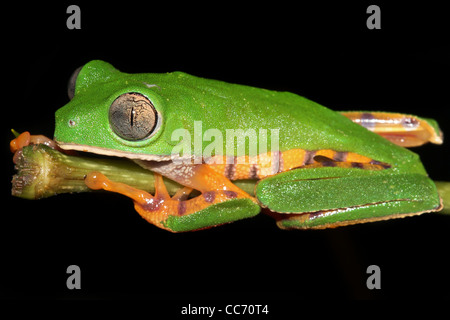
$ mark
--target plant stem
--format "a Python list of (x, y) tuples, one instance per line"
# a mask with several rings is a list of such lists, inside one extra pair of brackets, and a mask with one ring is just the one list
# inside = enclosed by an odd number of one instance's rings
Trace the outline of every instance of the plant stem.
[[(74, 156), (65, 154), (42, 144), (25, 146), (16, 157), (16, 166), (17, 174), (13, 175), (12, 186), (12, 196), (28, 199), (39, 199), (53, 196), (57, 194), (66, 193), (88, 192), (93, 191), (84, 184), (84, 177), (93, 170), (100, 171), (113, 181), (120, 182), (154, 194), (154, 177), (153, 173), (141, 167), (128, 159), (112, 158), (105, 159), (93, 158), (85, 156)], [(169, 194), (175, 194), (182, 186), (172, 180), (164, 179)], [(247, 192), (253, 195), (254, 181), (240, 181), (237, 185)]]
[[(18, 156), (16, 166), (17, 172), (12, 181), (12, 195), (27, 199), (41, 199), (63, 193), (88, 192), (93, 191), (84, 184), (84, 177), (93, 170), (100, 171), (113, 181), (120, 182), (145, 191), (154, 194), (154, 174), (127, 159), (115, 158), (102, 159), (83, 156), (73, 156), (62, 153), (43, 144), (24, 147)], [(450, 214), (450, 182), (444, 182), (436, 181), (436, 185), (445, 207), (440, 213)], [(254, 196), (255, 180), (240, 180), (234, 182), (239, 188)], [(164, 179), (169, 194), (174, 195), (182, 186), (172, 180)]]

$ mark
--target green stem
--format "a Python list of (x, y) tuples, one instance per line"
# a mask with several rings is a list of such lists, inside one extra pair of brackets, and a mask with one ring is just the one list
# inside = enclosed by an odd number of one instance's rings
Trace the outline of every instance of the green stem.
[[(63, 193), (84, 192), (92, 191), (84, 184), (85, 175), (94, 170), (99, 171), (106, 175), (109, 179), (126, 184), (153, 194), (154, 190), (154, 177), (151, 172), (126, 159), (112, 158), (105, 159), (93, 158), (82, 155), (78, 156), (67, 155), (41, 144), (24, 147), (17, 158), (16, 168), (17, 172), (12, 181), (12, 195), (28, 199), (40, 199)], [(437, 181), (436, 185), (444, 204), (443, 213), (450, 214), (450, 182), (443, 182)], [(250, 194), (254, 195), (255, 180), (241, 180), (233, 182), (239, 187)], [(171, 195), (183, 187), (172, 180), (165, 179), (166, 188)]]
[[(154, 174), (129, 160), (116, 158), (101, 159), (82, 156), (75, 156), (67, 155), (44, 145), (40, 144), (25, 147), (19, 152), (15, 166), (17, 171), (12, 180), (12, 196), (28, 199), (39, 199), (53, 196), (57, 194), (68, 193), (88, 192), (93, 191), (84, 184), (84, 177), (91, 171), (100, 171), (113, 181), (120, 182), (154, 194)], [(171, 180), (164, 179), (168, 193), (173, 194), (183, 186)], [(254, 181), (240, 181), (237, 185), (247, 192), (253, 195)]]

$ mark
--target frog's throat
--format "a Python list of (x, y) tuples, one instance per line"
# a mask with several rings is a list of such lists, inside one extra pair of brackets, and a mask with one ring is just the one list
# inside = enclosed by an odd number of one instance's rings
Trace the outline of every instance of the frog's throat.
[(165, 161), (177, 159), (183, 160), (177, 155), (164, 155), (142, 154), (136, 153), (116, 150), (100, 147), (76, 144), (72, 143), (65, 143), (57, 141), (56, 142), (59, 147), (64, 150), (69, 150), (87, 152), (101, 155), (118, 157), (122, 157), (130, 159), (135, 159), (151, 161)]

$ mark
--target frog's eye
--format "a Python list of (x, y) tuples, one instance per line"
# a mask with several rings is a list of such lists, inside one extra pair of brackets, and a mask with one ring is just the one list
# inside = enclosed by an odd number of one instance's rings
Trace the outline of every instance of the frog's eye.
[(81, 66), (74, 71), (69, 79), (68, 84), (68, 95), (70, 100), (72, 100), (75, 94), (76, 81), (79, 74), (82, 68), (82, 66)]
[(154, 130), (157, 122), (157, 113), (150, 100), (146, 97), (138, 93), (125, 93), (116, 98), (109, 108), (109, 120), (112, 130), (120, 137), (129, 141), (135, 141), (144, 139), (150, 136)]
[(76, 81), (79, 74), (83, 66), (81, 66), (74, 71), (69, 79), (68, 84), (68, 95), (70, 100), (72, 100), (75, 94)]

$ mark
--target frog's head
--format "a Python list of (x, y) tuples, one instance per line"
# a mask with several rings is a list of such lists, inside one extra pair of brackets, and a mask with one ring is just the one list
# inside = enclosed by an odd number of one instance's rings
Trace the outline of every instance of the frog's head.
[(122, 73), (106, 62), (96, 60), (88, 63), (75, 71), (69, 82), (69, 96), (72, 100), (56, 112), (55, 140), (62, 149), (84, 151), (107, 155), (119, 156), (136, 159), (153, 160), (160, 160), (169, 159), (173, 144), (164, 135), (165, 110), (167, 106), (166, 99), (162, 99), (159, 75), (148, 74), (144, 75)]

